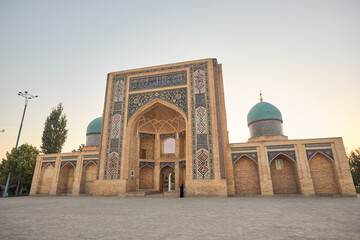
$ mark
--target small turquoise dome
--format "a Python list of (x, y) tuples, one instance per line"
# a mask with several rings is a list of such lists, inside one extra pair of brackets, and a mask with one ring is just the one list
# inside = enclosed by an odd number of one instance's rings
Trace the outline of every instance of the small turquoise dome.
[(252, 107), (247, 116), (247, 121), (248, 125), (254, 122), (261, 120), (279, 120), (283, 123), (281, 112), (273, 105), (269, 103), (265, 102), (260, 102), (258, 103)]
[(94, 134), (98, 133), (99, 134), (101, 133), (102, 125), (102, 117), (99, 117), (90, 122), (87, 128), (86, 135), (90, 134)]

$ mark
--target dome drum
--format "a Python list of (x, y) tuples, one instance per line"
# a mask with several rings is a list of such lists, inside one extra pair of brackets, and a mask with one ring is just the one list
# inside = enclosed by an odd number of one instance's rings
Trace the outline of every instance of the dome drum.
[(102, 117), (99, 117), (90, 122), (87, 128), (86, 135), (86, 146), (99, 146), (100, 144), (101, 137), (102, 121)]
[(283, 132), (282, 121), (278, 120), (263, 120), (261, 121), (257, 121), (250, 124), (249, 125), (250, 138), (252, 138), (267, 135), (284, 135)]

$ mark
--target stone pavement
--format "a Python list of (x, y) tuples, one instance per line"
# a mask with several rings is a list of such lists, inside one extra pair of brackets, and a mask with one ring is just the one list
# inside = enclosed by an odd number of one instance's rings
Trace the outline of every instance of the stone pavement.
[(0, 199), (0, 239), (146, 239), (360, 239), (360, 196), (356, 197), (287, 197), (283, 196), (267, 197), (197, 198), (148, 198), (91, 197), (87, 196), (73, 197), (66, 196), (54, 197), (24, 197)]

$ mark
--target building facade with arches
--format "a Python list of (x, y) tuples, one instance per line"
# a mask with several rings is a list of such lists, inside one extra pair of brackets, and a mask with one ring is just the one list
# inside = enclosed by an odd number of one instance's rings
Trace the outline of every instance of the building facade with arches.
[(289, 140), (284, 134), (282, 127), (283, 120), (281, 113), (275, 106), (261, 100), (249, 112), (247, 121), (250, 133), (250, 139), (244, 143), (229, 143), (227, 125), (221, 64), (214, 58), (131, 70), (109, 73), (108, 75), (103, 117), (89, 124), (87, 135), (87, 145), (82, 151), (49, 155), (40, 155), (37, 160), (31, 191), (31, 195), (42, 194), (84, 194), (115, 196), (143, 196), (154, 193), (164, 193), (164, 195), (177, 196), (182, 185), (186, 196), (224, 196), (291, 194), (314, 195), (356, 195), (349, 168), (344, 146), (341, 138), (332, 138)]

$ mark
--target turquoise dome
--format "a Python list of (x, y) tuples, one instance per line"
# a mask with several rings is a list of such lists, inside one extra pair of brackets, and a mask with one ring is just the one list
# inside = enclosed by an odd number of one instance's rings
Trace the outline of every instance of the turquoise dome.
[(259, 102), (254, 106), (252, 107), (247, 116), (247, 121), (248, 125), (254, 122), (262, 120), (279, 120), (283, 123), (281, 112), (273, 105), (269, 103), (265, 102)]
[(99, 134), (101, 133), (102, 125), (102, 117), (99, 117), (90, 122), (87, 128), (86, 135), (91, 134), (99, 133)]

